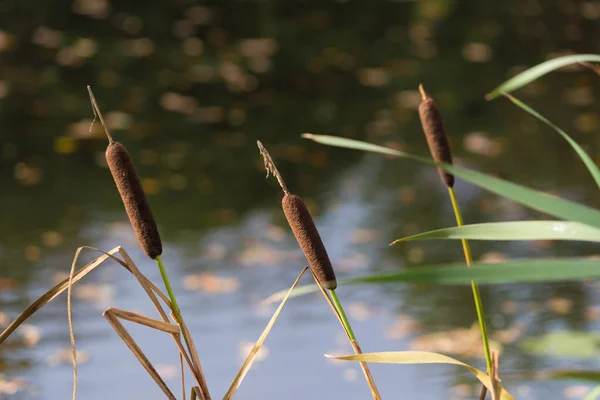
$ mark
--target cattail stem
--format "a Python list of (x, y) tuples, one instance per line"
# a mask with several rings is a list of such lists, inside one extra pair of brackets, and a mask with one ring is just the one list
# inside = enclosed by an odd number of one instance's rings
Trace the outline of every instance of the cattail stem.
[(344, 326), (348, 334), (350, 340), (356, 341), (356, 338), (349, 321), (344, 310), (342, 305), (336, 293), (335, 289), (333, 290), (329, 290), (332, 300), (341, 318), (342, 323)]
[[(170, 300), (172, 304), (174, 314), (176, 318), (178, 323), (183, 327), (181, 313), (173, 291), (167, 274), (161, 256), (157, 256), (156, 261)], [(184, 332), (183, 328), (181, 332)]]
[[(342, 305), (334, 288), (330, 290), (328, 290), (332, 303), (339, 316), (339, 319), (342, 324), (344, 329), (348, 336), (351, 345), (356, 355), (357, 354), (362, 354), (362, 350), (354, 333)], [(361, 360), (360, 365), (368, 384), (374, 399), (375, 400), (382, 400), (370, 370), (366, 362), (362, 361)]]
[[(483, 307), (479, 290), (477, 283), (475, 281), (471, 281), (471, 285), (479, 324), (485, 353), (486, 362), (488, 373), (491, 373), (492, 369), (492, 361), (491, 357), (486, 325), (484, 317)], [(455, 195), (454, 189), (450, 187), (448, 189), (457, 224), (458, 227), (463, 226), (463, 220), (461, 211)], [(467, 239), (462, 239), (462, 245), (466, 263), (468, 268), (470, 268), (472, 261), (471, 251)]]
[(187, 347), (190, 352), (194, 349), (184, 327), (183, 320), (180, 309), (177, 302), (175, 295), (173, 291), (165, 268), (162, 260), (161, 256), (157, 256), (156, 261), (168, 295), (170, 301), (172, 305), (173, 311), (178, 324), (180, 325), (180, 330), (183, 336), (184, 341)]

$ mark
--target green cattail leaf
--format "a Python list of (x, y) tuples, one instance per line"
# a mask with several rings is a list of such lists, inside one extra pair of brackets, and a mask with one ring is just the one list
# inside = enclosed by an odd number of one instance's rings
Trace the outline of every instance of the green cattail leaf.
[[(333, 359), (349, 361), (361, 361), (373, 363), (404, 364), (446, 364), (462, 366), (468, 370), (484, 385), (491, 391), (493, 390), (491, 379), (486, 373), (456, 359), (438, 353), (417, 351), (399, 351), (395, 352), (388, 352), (366, 353), (357, 355), (339, 356), (334, 356), (326, 355), (326, 357)], [(499, 398), (503, 400), (514, 400), (513, 396), (499, 385), (500, 396)]]
[(600, 229), (593, 228), (578, 222), (564, 221), (517, 221), (466, 225), (459, 227), (452, 227), (430, 231), (398, 239), (391, 244), (400, 242), (417, 240), (432, 239), (458, 239), (481, 240), (506, 240), (510, 241), (527, 240), (562, 240), (596, 242), (600, 242)]
[(526, 85), (544, 75), (555, 70), (571, 64), (590, 62), (596, 62), (600, 63), (600, 55), (596, 54), (576, 54), (555, 58), (539, 64), (519, 74), (508, 80), (496, 88), (486, 95), (486, 99), (491, 100), (505, 93), (509, 93)]
[[(598, 265), (598, 260), (578, 258), (552, 258), (550, 259), (534, 259), (510, 261), (496, 264), (476, 263), (472, 264), (471, 268), (465, 268), (464, 264), (443, 264), (432, 266), (420, 266), (414, 269), (405, 269), (399, 271), (371, 274), (338, 282), (341, 287), (345, 285), (395, 283), (403, 282), (408, 283), (444, 285), (470, 285), (472, 280), (480, 284), (497, 284), (531, 282), (543, 282), (594, 279), (600, 279), (600, 269)], [(318, 290), (317, 285), (305, 285), (297, 288), (295, 295), (311, 293)], [(266, 299), (269, 303), (281, 300), (286, 292), (278, 292)]]
[(596, 164), (584, 150), (564, 131), (527, 105), (521, 101), (512, 96), (507, 94), (506, 97), (512, 102), (519, 107), (544, 123), (549, 126), (561, 135), (570, 145), (574, 149), (588, 169), (600, 189), (600, 170)]
[(332, 136), (322, 135), (305, 134), (304, 137), (320, 143), (328, 145), (378, 153), (415, 160), (419, 162), (439, 167), (479, 187), (514, 201), (528, 207), (565, 220), (580, 222), (587, 225), (600, 229), (600, 211), (568, 200), (563, 199), (541, 192), (498, 178), (479, 172), (462, 167), (445, 164), (437, 164), (427, 158), (413, 155), (388, 148), (355, 140)]

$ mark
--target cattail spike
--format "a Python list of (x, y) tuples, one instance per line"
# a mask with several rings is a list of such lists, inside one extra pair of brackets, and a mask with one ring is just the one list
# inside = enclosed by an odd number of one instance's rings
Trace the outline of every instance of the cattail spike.
[(263, 158), (266, 171), (266, 177), (268, 178), (271, 173), (277, 180), (285, 195), (289, 195), (290, 194), (284, 181), (276, 166), (267, 150), (265, 148), (260, 141), (257, 141), (257, 145), (261, 154)]
[[(419, 90), (423, 99), (418, 109), (422, 127), (427, 140), (432, 157), (436, 163), (441, 163), (452, 164), (452, 160), (450, 148), (445, 131), (441, 113), (434, 100), (427, 95), (422, 85), (420, 85)], [(449, 188), (453, 187), (454, 183), (454, 176), (441, 168), (437, 168), (444, 184)]]
[(141, 247), (144, 251), (151, 259), (155, 259), (162, 254), (162, 243), (156, 222), (153, 215), (135, 167), (125, 146), (118, 142), (114, 142), (108, 145), (106, 152), (106, 160), (124, 205), (131, 224), (133, 228)]
[(287, 220), (295, 236), (297, 241), (306, 257), (313, 272), (323, 287), (329, 290), (333, 290), (337, 288), (337, 284), (336, 277), (325, 247), (318, 232), (311, 215), (302, 199), (296, 195), (286, 194), (282, 200), (282, 206)]
[(88, 85), (87, 88), (92, 106), (94, 113), (94, 119), (90, 127), (90, 132), (91, 130), (97, 115), (100, 120), (108, 139), (109, 143), (110, 144), (115, 143), (114, 142), (107, 126), (103, 118), (103, 116), (99, 108), (94, 95), (92, 91), (91, 86)]

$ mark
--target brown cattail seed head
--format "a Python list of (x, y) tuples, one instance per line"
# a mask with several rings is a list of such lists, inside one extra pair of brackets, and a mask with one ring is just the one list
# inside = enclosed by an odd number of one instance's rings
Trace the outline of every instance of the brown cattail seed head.
[[(443, 124), (443, 120), (439, 109), (434, 100), (425, 93), (422, 86), (419, 86), (423, 99), (418, 109), (423, 130), (425, 134), (432, 157), (435, 162), (442, 163), (452, 164), (452, 160), (450, 148)], [(454, 186), (454, 176), (445, 170), (438, 168), (439, 173), (442, 180), (445, 185), (450, 188)]]
[(332, 290), (337, 287), (337, 283), (334, 271), (323, 243), (309, 211), (303, 201), (299, 196), (288, 194), (283, 197), (282, 204), (283, 210), (287, 220), (299, 244), (305, 255), (312, 270), (317, 277), (322, 286), (327, 289)]
[(155, 259), (162, 254), (162, 244), (159, 232), (140, 180), (129, 154), (124, 145), (118, 142), (113, 142), (108, 145), (106, 152), (106, 160), (126, 210), (127, 214), (140, 244), (143, 250), (151, 259)]

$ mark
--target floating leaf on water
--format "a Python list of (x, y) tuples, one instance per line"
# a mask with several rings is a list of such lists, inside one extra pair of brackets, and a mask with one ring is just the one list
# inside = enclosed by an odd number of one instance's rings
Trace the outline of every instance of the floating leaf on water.
[(188, 290), (197, 290), (212, 295), (224, 293), (233, 293), (239, 290), (241, 283), (239, 279), (235, 277), (219, 277), (210, 272), (204, 272), (199, 274), (185, 276), (183, 282), (184, 288)]
[(509, 328), (501, 330), (496, 331), (491, 335), (492, 339), (500, 343), (504, 344), (508, 344), (513, 343), (525, 333), (526, 329), (526, 324), (518, 323), (513, 326)]
[(178, 366), (171, 364), (158, 364), (154, 366), (156, 370), (161, 377), (166, 380), (172, 380), (178, 377), (179, 375), (180, 370)]
[[(71, 348), (62, 348), (57, 350), (52, 354), (47, 357), (46, 360), (50, 366), (54, 367), (63, 364), (72, 364), (72, 357)], [(77, 350), (77, 361), (78, 365), (87, 362), (89, 359), (89, 352), (81, 350)]]
[(561, 315), (565, 315), (569, 314), (573, 307), (573, 301), (569, 299), (565, 298), (556, 297), (547, 300), (546, 305), (550, 311), (556, 314)]
[(519, 342), (520, 349), (533, 354), (543, 356), (550, 356), (580, 359), (589, 359), (596, 358), (600, 352), (600, 334), (596, 333), (579, 331), (554, 331), (539, 337), (531, 337), (523, 339)]
[(17, 394), (21, 390), (25, 389), (26, 385), (26, 381), (22, 378), (16, 377), (18, 378), (6, 378), (0, 375), (0, 394), (13, 395)]
[(24, 345), (28, 348), (32, 348), (36, 346), (41, 338), (41, 330), (39, 327), (29, 324), (22, 324), (19, 331), (23, 338)]
[(423, 326), (422, 322), (414, 319), (408, 315), (401, 315), (397, 316), (394, 322), (390, 327), (386, 328), (385, 333), (386, 338), (393, 340), (397, 340), (413, 334), (421, 330)]
[(589, 385), (570, 385), (564, 389), (562, 393), (564, 399), (581, 399), (590, 393), (592, 389)]
[(359, 245), (371, 243), (376, 240), (378, 235), (378, 231), (374, 229), (357, 228), (351, 232), (350, 239), (350, 243)]
[[(254, 346), (255, 342), (243, 341), (238, 344), (239, 352), (239, 356), (241, 360), (245, 360), (248, 355)], [(270, 352), (267, 346), (263, 345), (257, 353), (255, 357), (255, 361), (261, 361), (267, 358)]]
[[(412, 340), (408, 345), (412, 350), (423, 351), (457, 355), (468, 358), (476, 357), (479, 358), (484, 358), (485, 354), (482, 343), (478, 325), (474, 324), (470, 329), (459, 328), (422, 335)], [(492, 348), (501, 352), (502, 346), (499, 342), (491, 340), (489, 343)]]

